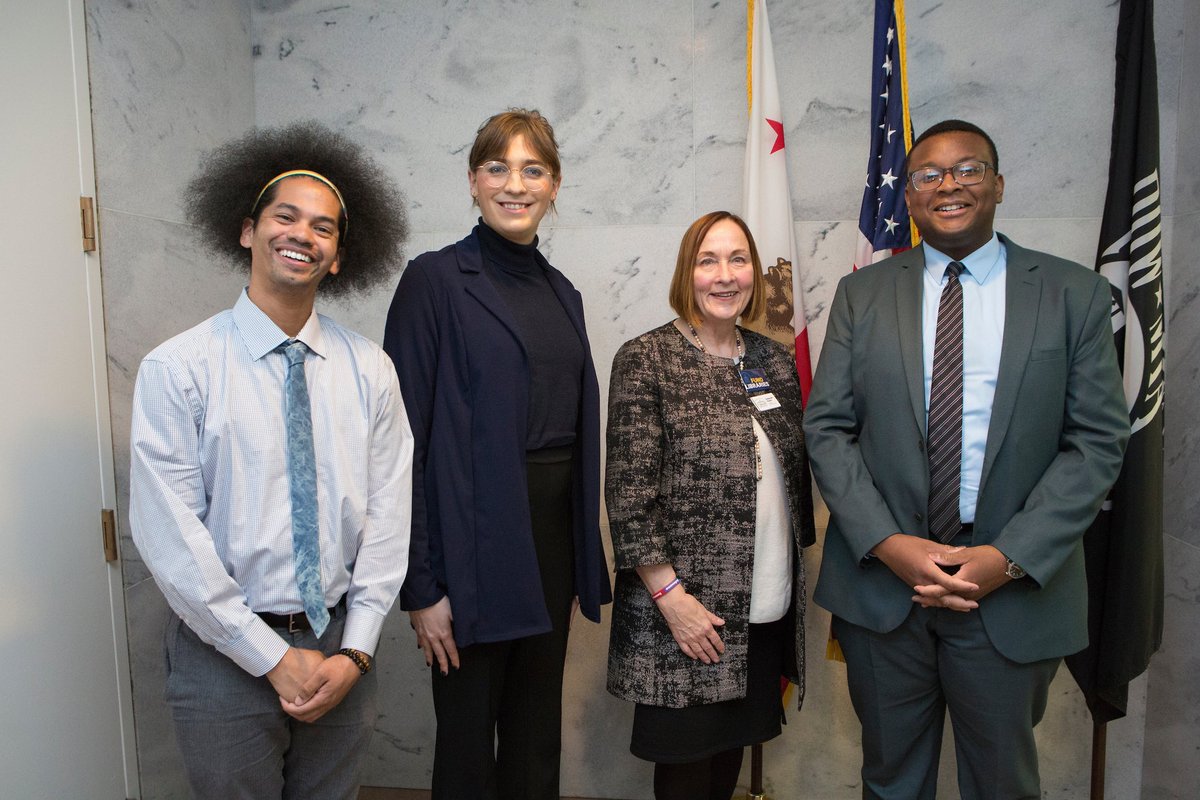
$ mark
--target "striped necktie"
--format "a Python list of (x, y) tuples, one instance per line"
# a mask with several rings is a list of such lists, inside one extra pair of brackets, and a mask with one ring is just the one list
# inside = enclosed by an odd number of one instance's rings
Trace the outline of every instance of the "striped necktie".
[(950, 262), (945, 273), (947, 280), (939, 300), (929, 403), (927, 445), (930, 479), (928, 508), (930, 536), (942, 542), (949, 542), (961, 529), (959, 506), (962, 446), (963, 392), (963, 292), (959, 277), (965, 268), (960, 262)]
[(330, 620), (321, 579), (316, 477), (311, 411), (304, 362), (308, 348), (302, 341), (291, 341), (282, 346), (288, 365), (285, 387), (287, 415), (287, 454), (292, 520), (292, 532), (296, 579), (306, 615), (318, 637), (322, 635)]

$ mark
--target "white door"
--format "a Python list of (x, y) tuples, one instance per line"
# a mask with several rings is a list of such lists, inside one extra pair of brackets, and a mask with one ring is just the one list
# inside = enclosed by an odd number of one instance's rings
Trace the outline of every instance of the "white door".
[(101, 508), (114, 508), (115, 500), (98, 256), (82, 252), (79, 196), (95, 196), (83, 0), (5, 1), (0, 42), (0, 796), (20, 799), (115, 800), (138, 796), (120, 563), (105, 563), (101, 532)]

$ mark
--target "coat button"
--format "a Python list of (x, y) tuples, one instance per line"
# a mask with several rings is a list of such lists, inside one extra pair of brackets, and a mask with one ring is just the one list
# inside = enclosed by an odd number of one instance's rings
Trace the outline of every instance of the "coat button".
[(918, 443), (918, 449), (920, 452), (924, 452), (925, 446), (924, 440), (919, 438)]
[(924, 517), (920, 512), (916, 512), (918, 513), (914, 513), (914, 520), (919, 523), (923, 521)]

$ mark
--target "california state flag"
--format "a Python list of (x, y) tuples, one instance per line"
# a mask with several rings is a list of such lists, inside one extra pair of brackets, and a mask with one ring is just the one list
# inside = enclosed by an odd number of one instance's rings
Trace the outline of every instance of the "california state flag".
[(749, 116), (744, 173), (744, 218), (752, 231), (766, 274), (767, 308), (765, 317), (752, 327), (794, 348), (798, 376), (805, 405), (809, 394), (812, 372), (799, 270), (795, 265), (795, 242), (785, 152), (785, 135), (765, 0), (748, 0), (748, 38), (747, 83)]

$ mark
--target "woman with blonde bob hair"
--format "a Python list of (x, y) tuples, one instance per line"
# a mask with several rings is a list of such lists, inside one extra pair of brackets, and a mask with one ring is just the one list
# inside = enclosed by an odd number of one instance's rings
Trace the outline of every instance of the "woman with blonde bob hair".
[(696, 219), (682, 238), (669, 300), (679, 318), (623, 344), (613, 363), (609, 399), (606, 499), (617, 571), (607, 686), (612, 694), (636, 703), (631, 753), (655, 763), (654, 789), (657, 800), (729, 800), (735, 788), (745, 746), (778, 736), (781, 719), (779, 677), (785, 675), (803, 689), (804, 573), (801, 549), (815, 541), (811, 489), (803, 436), (801, 396), (793, 359), (784, 347), (736, 324), (760, 316), (765, 304), (764, 280), (756, 247), (747, 225), (738, 216), (720, 210)]
[(569, 624), (576, 606), (594, 622), (612, 595), (599, 529), (599, 391), (585, 328), (581, 295), (537, 250), (539, 224), (556, 199), (563, 178), (552, 126), (536, 111), (513, 109), (488, 118), (478, 131), (467, 163), (468, 188), (481, 216), (475, 229), (460, 242), (415, 258), (403, 273), (388, 315), (383, 347), (394, 361), (414, 434), (413, 519), (409, 569), (400, 597), (431, 670), (437, 729), (432, 786), (434, 800), (557, 800), (559, 792), (561, 693)]

